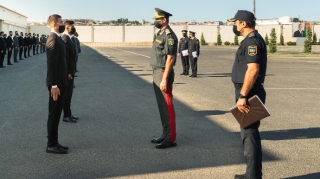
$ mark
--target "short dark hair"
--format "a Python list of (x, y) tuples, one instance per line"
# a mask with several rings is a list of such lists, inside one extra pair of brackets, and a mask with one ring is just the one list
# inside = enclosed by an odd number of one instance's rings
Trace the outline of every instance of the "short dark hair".
[(9, 31), (9, 33), (11, 32), (13, 31)]
[(74, 24), (74, 21), (70, 20), (66, 20), (64, 23), (64, 25), (70, 26)]
[(57, 23), (59, 18), (63, 18), (61, 16), (57, 14), (52, 14), (54, 15), (50, 15), (48, 18), (47, 23), (49, 26), (52, 22)]
[(255, 28), (256, 24), (256, 22), (254, 21), (241, 21), (240, 19), (240, 23), (245, 22), (246, 22), (247, 26), (247, 27), (251, 28)]
[(0, 35), (1, 35), (5, 32), (2, 31), (0, 31)]
[(75, 32), (74, 36), (78, 37), (79, 36), (77, 32)]
[(166, 20), (166, 21), (169, 25), (169, 16), (167, 16), (166, 18), (165, 16)]

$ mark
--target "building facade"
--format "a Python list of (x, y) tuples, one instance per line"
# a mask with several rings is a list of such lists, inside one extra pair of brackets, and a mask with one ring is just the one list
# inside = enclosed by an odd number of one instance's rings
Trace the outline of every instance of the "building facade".
[(24, 32), (24, 33), (28, 31), (27, 22), (27, 16), (21, 14), (17, 12), (5, 7), (1, 5), (0, 6), (0, 31), (5, 31), (3, 32), (7, 34), (10, 32), (8, 31), (13, 31)]

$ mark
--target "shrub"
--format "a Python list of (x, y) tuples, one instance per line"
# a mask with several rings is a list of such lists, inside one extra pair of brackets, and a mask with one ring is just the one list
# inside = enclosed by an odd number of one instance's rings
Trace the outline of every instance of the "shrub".
[(217, 38), (217, 45), (222, 45), (221, 35), (219, 34)]
[(275, 53), (277, 51), (276, 40), (277, 39), (276, 35), (275, 28), (272, 28), (270, 35), (270, 39), (269, 43), (268, 47), (269, 45), (269, 52), (271, 53)]
[(269, 45), (269, 41), (268, 36), (266, 33), (265, 40), (264, 38), (266, 45)]
[(226, 41), (224, 44), (224, 45), (229, 46), (230, 44), (230, 42)]
[(307, 36), (305, 41), (304, 42), (304, 53), (311, 53), (312, 49), (312, 32), (310, 27), (308, 27), (307, 30)]
[(201, 37), (200, 44), (202, 45), (206, 45), (206, 42), (203, 34), (202, 32)]
[(234, 45), (239, 45), (238, 37), (239, 36), (235, 35), (234, 40)]
[(290, 41), (286, 43), (288, 46), (293, 45), (292, 41)]
[(318, 41), (316, 33), (314, 33), (313, 38), (313, 45), (318, 45)]
[(284, 45), (284, 40), (283, 33), (281, 33), (280, 36), (280, 45)]

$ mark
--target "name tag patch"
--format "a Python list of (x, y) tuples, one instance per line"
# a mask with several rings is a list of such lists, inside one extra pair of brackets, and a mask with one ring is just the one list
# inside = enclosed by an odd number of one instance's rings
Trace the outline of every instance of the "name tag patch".
[(253, 56), (257, 55), (257, 46), (248, 46), (248, 55)]

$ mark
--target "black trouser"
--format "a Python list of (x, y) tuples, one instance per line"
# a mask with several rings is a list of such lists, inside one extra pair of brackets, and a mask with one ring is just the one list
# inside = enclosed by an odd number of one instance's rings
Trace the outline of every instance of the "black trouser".
[(5, 56), (5, 55), (4, 51), (3, 53), (0, 53), (0, 67), (4, 66), (3, 65), (4, 60)]
[(33, 45), (33, 55), (37, 54), (36, 53), (36, 45)]
[(176, 140), (176, 131), (175, 114), (174, 107), (172, 101), (172, 89), (174, 78), (174, 71), (173, 71), (169, 74), (167, 86), (167, 91), (163, 93), (160, 89), (160, 85), (164, 71), (162, 68), (156, 68), (154, 69), (153, 70), (153, 85), (157, 101), (159, 111), (161, 119), (163, 130), (163, 132), (162, 137), (166, 140), (171, 142), (175, 142)]
[(10, 51), (8, 47), (7, 63), (10, 64), (11, 62), (10, 61), (12, 53), (12, 49), (13, 51), (12, 47)]
[(27, 58), (28, 47), (26, 47), (28, 46), (24, 47), (24, 58)]
[(71, 102), (73, 93), (74, 79), (70, 79), (68, 82), (68, 85), (66, 91), (64, 103), (63, 108), (64, 113), (63, 117), (70, 117), (72, 115), (71, 108)]
[(46, 45), (43, 45), (43, 52), (46, 52)]
[(22, 59), (22, 54), (24, 50), (23, 51), (23, 47), (20, 47), (19, 52), (19, 59)]
[[(244, 129), (240, 127), (241, 129), (241, 136), (244, 154), (247, 166), (246, 169), (246, 174), (247, 178), (254, 179), (261, 179), (262, 177), (262, 152), (261, 141), (259, 132), (260, 120)], [(247, 96), (249, 98), (255, 95), (256, 95), (260, 98), (263, 103), (265, 103), (266, 95), (263, 85), (254, 85), (254, 86), (251, 90)], [(242, 88), (236, 88), (235, 92), (236, 98), (237, 99), (238, 99), (241, 89)]]
[(190, 64), (189, 63), (189, 56), (183, 56), (181, 52), (181, 60), (183, 69), (183, 73), (188, 75), (189, 73)]
[(191, 67), (192, 71), (192, 75), (197, 75), (197, 64), (198, 58), (194, 58), (191, 54), (191, 56), (189, 56)]
[(60, 90), (60, 94), (58, 97), (57, 102), (56, 100), (55, 102), (51, 96), (51, 87), (48, 87), (49, 91), (49, 112), (47, 124), (48, 141), (47, 144), (48, 147), (52, 147), (56, 145), (58, 142), (58, 128), (60, 120), (62, 110), (64, 99), (65, 94), (66, 86), (58, 86), (58, 87)]
[(14, 61), (17, 62), (18, 60), (17, 61), (17, 56), (19, 52), (19, 47), (13, 47), (14, 49), (13, 48), (14, 52)]
[(30, 51), (32, 47), (33, 46), (29, 46), (28, 49), (28, 55), (30, 58)]
[(44, 52), (43, 51), (43, 44), (41, 42), (40, 47), (40, 53)]

